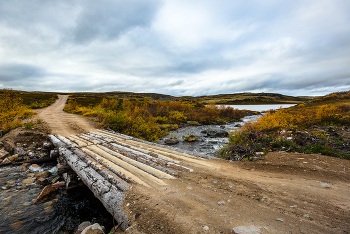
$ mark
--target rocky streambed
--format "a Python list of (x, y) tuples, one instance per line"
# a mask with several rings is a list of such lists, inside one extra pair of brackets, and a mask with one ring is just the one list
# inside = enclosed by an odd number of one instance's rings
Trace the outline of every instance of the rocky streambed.
[(78, 181), (74, 181), (67, 187), (67, 182), (64, 181), (64, 177), (71, 179), (73, 174), (61, 165), (57, 165), (57, 159), (58, 155), (57, 151), (47, 139), (47, 135), (39, 131), (23, 129), (16, 129), (0, 138), (0, 233), (10, 234), (17, 233), (45, 233), (49, 234), (56, 233), (75, 233), (82, 222), (87, 221), (94, 223), (99, 223), (109, 230), (113, 227), (113, 218), (106, 210), (98, 199), (94, 197), (93, 193)]
[(159, 143), (162, 144), (171, 145), (176, 148), (192, 151), (208, 155), (213, 156), (217, 155), (219, 149), (229, 141), (228, 135), (236, 129), (248, 122), (254, 121), (262, 115), (245, 116), (240, 122), (233, 122), (221, 125), (195, 125), (183, 127), (173, 131), (169, 131), (169, 134), (161, 139), (160, 139)]

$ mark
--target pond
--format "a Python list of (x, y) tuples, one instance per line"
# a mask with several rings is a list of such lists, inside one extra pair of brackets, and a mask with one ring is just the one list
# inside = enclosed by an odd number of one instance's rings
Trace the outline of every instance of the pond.
[(262, 111), (266, 111), (271, 109), (288, 108), (296, 105), (298, 104), (270, 104), (266, 105), (217, 105), (220, 106), (230, 107), (241, 110), (247, 109), (245, 110), (257, 111), (261, 112)]

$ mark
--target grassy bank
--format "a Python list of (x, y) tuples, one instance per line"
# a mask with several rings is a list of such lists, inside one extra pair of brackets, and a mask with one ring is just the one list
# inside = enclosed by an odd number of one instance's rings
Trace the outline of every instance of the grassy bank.
[(230, 135), (230, 143), (220, 151), (220, 157), (233, 160), (247, 160), (251, 157), (258, 155), (265, 154), (270, 151), (281, 151), (307, 153), (315, 153), (347, 159), (350, 159), (349, 144), (350, 137), (347, 130), (350, 124), (350, 92), (341, 92), (320, 97), (308, 103), (299, 105), (288, 109), (281, 109), (267, 113), (255, 122), (246, 124), (234, 133)]
[(165, 136), (168, 130), (175, 129), (184, 124), (218, 124), (231, 121), (238, 121), (243, 117), (247, 115), (256, 114), (256, 112), (234, 109), (229, 107), (225, 108), (220, 108), (214, 105), (205, 106), (197, 102), (188, 100), (174, 101), (166, 101), (152, 100), (149, 98), (128, 98), (124, 99), (111, 97), (107, 98), (103, 97), (75, 95), (71, 95), (65, 108), (66, 112), (80, 114), (87, 116), (95, 117), (99, 123), (99, 127), (107, 129), (111, 129), (124, 134), (151, 141), (156, 141), (161, 137)]

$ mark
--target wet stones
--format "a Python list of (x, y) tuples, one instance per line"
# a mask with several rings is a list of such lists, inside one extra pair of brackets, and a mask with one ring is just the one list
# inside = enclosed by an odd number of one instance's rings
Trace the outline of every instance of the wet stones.
[(24, 184), (30, 184), (35, 182), (35, 178), (28, 178), (24, 180), (21, 182)]
[(41, 171), (43, 172), (38, 172), (40, 173), (36, 174), (36, 178), (46, 178), (50, 176), (52, 174), (48, 171)]
[(228, 135), (228, 131), (224, 130), (225, 129), (215, 128), (208, 128), (207, 131), (207, 136), (212, 137), (227, 137)]
[(9, 141), (5, 141), (4, 144), (4, 149), (9, 152), (13, 151), (15, 147), (16, 147), (14, 143)]
[(57, 192), (58, 188), (50, 185), (49, 185), (45, 187), (44, 188), (37, 198), (34, 203), (38, 203), (43, 201), (46, 200), (51, 197)]
[(36, 172), (34, 171), (40, 171), (41, 169), (41, 167), (40, 166), (36, 164), (32, 164), (29, 168), (29, 170)]
[(4, 159), (10, 155), (9, 152), (4, 149), (1, 149), (0, 152), (0, 159)]
[(179, 140), (174, 138), (168, 138), (164, 140), (164, 143), (168, 145), (174, 145), (179, 143)]
[(49, 184), (49, 181), (45, 178), (41, 178), (43, 177), (39, 178), (38, 178), (36, 182), (37, 184), (42, 185), (44, 186)]

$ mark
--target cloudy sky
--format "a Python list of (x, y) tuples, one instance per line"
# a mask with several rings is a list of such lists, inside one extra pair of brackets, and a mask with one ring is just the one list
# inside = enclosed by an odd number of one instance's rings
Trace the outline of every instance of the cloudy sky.
[(0, 0), (0, 88), (9, 88), (32, 91), (94, 91), (99, 92), (112, 91), (155, 92), (179, 96), (245, 92), (272, 92), (290, 95), (321, 95), (336, 91), (350, 90), (350, 0), (247, 0), (243, 1), (233, 0), (74, 0), (49, 1), (43, 0)]

